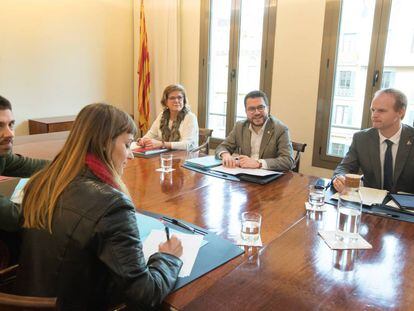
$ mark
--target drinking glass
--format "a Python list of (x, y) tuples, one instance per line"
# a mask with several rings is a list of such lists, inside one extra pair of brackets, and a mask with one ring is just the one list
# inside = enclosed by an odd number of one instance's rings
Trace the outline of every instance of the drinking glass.
[(309, 192), (308, 201), (311, 206), (316, 210), (317, 210), (321, 209), (324, 204), (325, 198), (325, 188), (321, 186), (313, 185), (309, 185)]
[(162, 153), (160, 156), (160, 157), (161, 170), (164, 172), (169, 172), (172, 170), (173, 156), (171, 153)]
[(244, 212), (241, 216), (241, 238), (245, 241), (250, 243), (254, 243), (258, 240), (260, 236), (260, 232), (262, 216), (258, 213), (254, 212)]

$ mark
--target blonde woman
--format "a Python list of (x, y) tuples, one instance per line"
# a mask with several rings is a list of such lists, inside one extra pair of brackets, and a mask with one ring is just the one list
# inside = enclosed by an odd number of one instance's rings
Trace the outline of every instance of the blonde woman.
[(135, 208), (122, 181), (121, 176), (129, 158), (133, 158), (130, 147), (136, 133), (136, 127), (129, 115), (112, 106), (104, 104), (92, 104), (83, 108), (78, 115), (64, 147), (49, 166), (38, 173), (28, 182), (22, 204), (24, 220), (23, 241), (19, 270), (17, 278), (17, 289), (20, 294), (35, 296), (57, 296), (60, 310), (102, 310), (113, 304), (125, 302), (133, 309), (153, 307), (159, 305), (167, 294), (173, 289), (182, 263), (178, 257), (182, 254), (181, 242), (175, 237), (159, 245), (159, 252), (151, 256), (146, 265), (135, 215)]
[(198, 124), (196, 116), (190, 111), (186, 94), (184, 87), (175, 83), (174, 85), (170, 85), (165, 88), (161, 101), (163, 108), (163, 112), (160, 113), (145, 136), (138, 141), (138, 144), (144, 147), (153, 149), (160, 148), (164, 148), (180, 150), (189, 150), (198, 146)]

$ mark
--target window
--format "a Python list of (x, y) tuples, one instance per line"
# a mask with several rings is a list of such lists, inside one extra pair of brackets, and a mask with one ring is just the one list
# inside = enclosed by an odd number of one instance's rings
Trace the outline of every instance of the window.
[(214, 128), (213, 137), (213, 145), (225, 137), (233, 127), (236, 121), (246, 118), (244, 107), (244, 96), (252, 90), (261, 89), (270, 97), (272, 73), (276, 0), (202, 0), (201, 16), (205, 24), (201, 24), (199, 98), (199, 123), (201, 127)]
[(334, 122), (333, 122), (335, 126), (344, 126), (351, 125), (352, 119), (352, 106), (342, 105), (336, 105), (335, 107)]
[(343, 144), (336, 143), (332, 143), (330, 147), (331, 148), (330, 152), (332, 155), (343, 156), (345, 153), (345, 145)]
[(352, 71), (346, 71), (340, 70), (339, 72), (339, 76), (337, 80), (338, 84), (335, 90), (337, 96), (346, 97), (350, 97), (354, 95), (354, 75)]
[(313, 158), (313, 165), (333, 169), (345, 154), (352, 140), (353, 134), (361, 129), (370, 127), (370, 104), (373, 96), (378, 89), (391, 87), (399, 89), (407, 95), (409, 106), (403, 123), (412, 124), (414, 120), (414, 115), (408, 112), (414, 111), (414, 90), (411, 86), (414, 79), (414, 56), (412, 52), (412, 43), (414, 32), (414, 21), (411, 16), (414, 9), (414, 1), (408, 0), (331, 0), (326, 2), (326, 7), (322, 53), (321, 59), (317, 117), (315, 129), (315, 142)]
[(390, 88), (392, 84), (393, 85), (394, 85), (394, 81), (395, 73), (391, 71), (385, 71), (384, 70), (381, 84), (381, 88)]

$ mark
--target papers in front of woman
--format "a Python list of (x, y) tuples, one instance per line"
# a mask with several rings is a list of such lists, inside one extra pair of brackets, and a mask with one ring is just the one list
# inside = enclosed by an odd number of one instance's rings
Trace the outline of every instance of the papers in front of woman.
[[(183, 253), (180, 259), (184, 262), (179, 274), (179, 277), (185, 277), (190, 276), (191, 272), (196, 260), (196, 258), (203, 241), (203, 236), (196, 234), (186, 234), (174, 231), (173, 234), (177, 236), (178, 239), (180, 239), (183, 247)], [(166, 235), (164, 230), (159, 230), (155, 229), (157, 230), (152, 230), (148, 236), (143, 243), (143, 251), (146, 262), (147, 262), (150, 256), (158, 251), (158, 247), (161, 242), (166, 242)]]

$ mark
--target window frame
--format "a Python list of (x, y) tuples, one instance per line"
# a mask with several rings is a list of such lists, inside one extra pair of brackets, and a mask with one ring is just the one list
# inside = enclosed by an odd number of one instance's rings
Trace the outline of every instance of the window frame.
[[(317, 106), (316, 116), (312, 165), (318, 167), (330, 169), (335, 169), (342, 159), (342, 157), (328, 155), (328, 137), (330, 130), (330, 118), (333, 107), (332, 103), (334, 94), (335, 70), (337, 59), (337, 52), (340, 48), (339, 42), (340, 24), (340, 19), (342, 0), (327, 0), (325, 10), (325, 16), (321, 56)], [(365, 94), (361, 126), (362, 129), (371, 127), (370, 112), (370, 106), (371, 100), (376, 91), (381, 88), (382, 75), (388, 31), (388, 27), (391, 10), (391, 0), (376, 0), (374, 12), (373, 24), (366, 80)]]
[[(226, 137), (233, 127), (236, 121), (237, 99), (237, 74), (239, 71), (238, 57), (239, 49), (241, 9), (241, 0), (232, 0), (232, 6), (230, 36), (229, 64), (228, 73), (228, 86), (226, 116)], [(199, 70), (198, 115), (198, 123), (200, 127), (206, 127), (208, 115), (208, 82), (209, 39), (210, 14), (211, 0), (202, 0), (200, 8), (200, 31)], [(262, 51), (260, 78), (260, 89), (264, 91), (270, 99), (271, 98), (275, 35), (276, 20), (277, 0), (265, 0), (265, 6), (263, 22)], [(213, 149), (224, 140), (217, 138), (212, 138), (210, 141)]]

